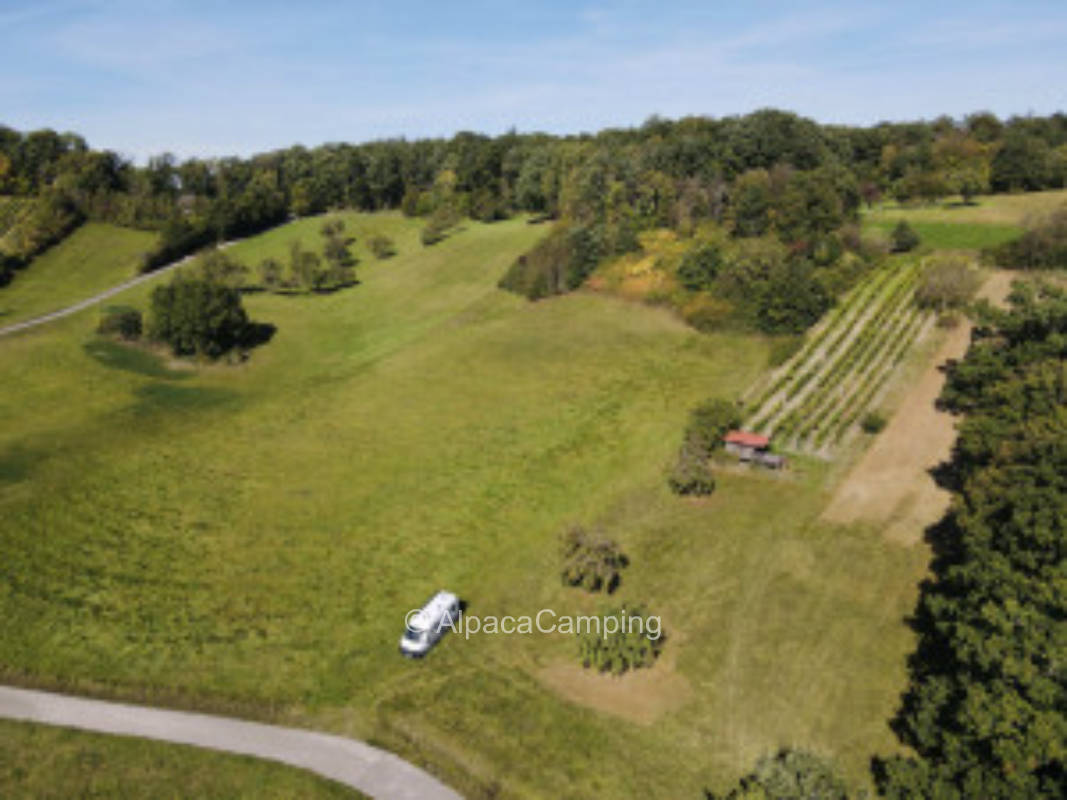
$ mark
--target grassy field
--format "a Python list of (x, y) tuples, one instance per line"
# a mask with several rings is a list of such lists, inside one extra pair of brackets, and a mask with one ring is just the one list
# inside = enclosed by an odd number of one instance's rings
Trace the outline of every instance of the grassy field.
[(0, 720), (0, 796), (8, 800), (64, 800), (71, 798), (122, 798), (130, 800), (188, 797), (216, 800), (310, 797), (359, 799), (360, 793), (302, 771), (260, 760), (130, 738), (98, 735), (65, 729)]
[(907, 206), (886, 202), (864, 213), (864, 227), (880, 230), (888, 234), (900, 219), (906, 219), (921, 237), (923, 246), (948, 249), (978, 249), (995, 246), (1018, 236), (1028, 222), (1067, 204), (1067, 190), (1052, 190), (1025, 194), (980, 196), (968, 205), (957, 202)]
[[(224, 710), (315, 726), (380, 742), (440, 772), (474, 797), (499, 787), (501, 797), (701, 797), (704, 787), (721, 787), (774, 747), (796, 743), (832, 756), (852, 781), (863, 782), (870, 755), (896, 747), (886, 723), (905, 683), (905, 657), (914, 644), (902, 618), (912, 609), (928, 554), (887, 544), (875, 529), (827, 527), (816, 520), (827, 498), (824, 465), (800, 459), (790, 477), (722, 472), (714, 498), (695, 503), (670, 496), (663, 479), (690, 407), (709, 394), (737, 398), (765, 367), (768, 343), (757, 336), (697, 334), (666, 312), (586, 292), (534, 304), (494, 289), (506, 266), (544, 232), (520, 220), (468, 227), (430, 250), (418, 245), (418, 224), (396, 215), (348, 216), (348, 230), (361, 240), (372, 230), (394, 236), (400, 254), (378, 263), (358, 245), (360, 285), (327, 296), (248, 295), (251, 316), (278, 326), (275, 338), (240, 366), (179, 370), (146, 353), (122, 354), (94, 340), (92, 311), (0, 341), (0, 549), (0, 678)], [(617, 597), (662, 614), (669, 638), (663, 661), (645, 682), (596, 681), (596, 697), (575, 670), (575, 641), (563, 635), (450, 637), (423, 663), (404, 662), (395, 651), (405, 612), (442, 586), (459, 592), (475, 615), (594, 611), (601, 602), (558, 585), (557, 535), (574, 521), (601, 526), (624, 545), (632, 560)], [(283, 258), (292, 239), (317, 247), (319, 220), (312, 218), (237, 245), (231, 252), (253, 264), (268, 254)], [(150, 287), (142, 285), (115, 300), (144, 307)]]
[[(909, 216), (902, 215), (920, 237), (921, 246), (939, 249), (981, 249), (998, 245), (1018, 237), (1022, 232), (1022, 228), (1014, 225), (998, 224), (986, 224), (977, 222), (934, 221), (914, 220)], [(881, 230), (887, 237), (896, 225), (897, 221), (890, 219), (869, 219), (865, 220), (865, 228)]]
[(883, 203), (867, 213), (869, 219), (897, 219), (904, 218), (916, 222), (969, 223), (973, 224), (1023, 226), (1029, 218), (1051, 212), (1067, 204), (1067, 190), (1050, 190), (1038, 192), (978, 196), (971, 204), (952, 202), (927, 205), (902, 205), (891, 202)]
[(11, 284), (0, 289), (0, 326), (30, 318), (61, 308), (135, 276), (139, 268), (141, 255), (153, 246), (156, 234), (100, 223), (86, 223), (57, 245), (49, 249), (16, 274)]

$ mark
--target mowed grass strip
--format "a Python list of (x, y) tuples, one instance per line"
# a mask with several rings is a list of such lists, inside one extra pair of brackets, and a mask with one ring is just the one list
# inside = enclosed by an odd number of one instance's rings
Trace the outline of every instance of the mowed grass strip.
[(863, 218), (865, 228), (878, 230), (888, 234), (901, 219), (907, 220), (920, 236), (924, 246), (940, 249), (979, 249), (996, 246), (1019, 236), (1027, 224), (1067, 204), (1067, 190), (1050, 190), (1039, 192), (979, 196), (972, 203), (949, 202), (921, 205), (903, 205), (887, 202), (865, 212)]
[[(1022, 228), (1012, 225), (969, 222), (913, 221), (909, 219), (909, 223), (919, 236), (922, 246), (938, 249), (981, 249), (998, 245), (1016, 238), (1022, 234)], [(868, 229), (877, 229), (888, 235), (898, 223), (890, 220), (867, 220), (864, 225)]]
[(1037, 192), (978, 196), (969, 205), (953, 201), (922, 205), (902, 205), (892, 202), (887, 202), (865, 212), (864, 218), (874, 220), (893, 220), (906, 219), (910, 222), (929, 222), (1021, 227), (1031, 218), (1049, 213), (1067, 204), (1067, 188)]
[(357, 800), (364, 795), (306, 772), (267, 761), (140, 739), (95, 734), (56, 727), (0, 720), (0, 795), (7, 800), (63, 800), (70, 798), (123, 798), (127, 800), (153, 800), (166, 797), (194, 797), (209, 800), (310, 797)]
[[(0, 395), (0, 451), (0, 666), (8, 679), (270, 716), (382, 742), (445, 773), (471, 794), (497, 784), (512, 796), (690, 796), (738, 776), (761, 753), (794, 742), (831, 754), (854, 781), (863, 782), (870, 753), (895, 747), (886, 721), (903, 687), (911, 637), (903, 623), (925, 563), (922, 552), (894, 549), (873, 531), (828, 529), (814, 522), (824, 503), (824, 467), (799, 462), (791, 478), (722, 474), (712, 500), (692, 503), (671, 496), (663, 481), (690, 407), (710, 395), (737, 397), (766, 364), (766, 340), (737, 334), (702, 336), (662, 311), (585, 292), (533, 304), (494, 288), (506, 266), (544, 232), (520, 220), (484, 225), (473, 223), (432, 249), (418, 244), (418, 223), (395, 215), (344, 215), (357, 243), (359, 286), (325, 296), (248, 295), (250, 316), (279, 326), (274, 339), (239, 367), (209, 366), (180, 379), (170, 365), (125, 360), (91, 345), (95, 314), (78, 315), (0, 343), (0, 371), (9, 390)], [(685, 701), (644, 725), (564, 699), (538, 677), (548, 665), (575, 663), (575, 642), (565, 635), (450, 637), (424, 662), (404, 662), (396, 652), (404, 614), (438, 588), (457, 590), (475, 615), (595, 612), (601, 601), (559, 586), (556, 536), (573, 521), (602, 526), (632, 556), (616, 600), (643, 603), (665, 619), (673, 661), (657, 667), (682, 677)], [(232, 248), (245, 261), (285, 257), (292, 238), (312, 246), (322, 219), (300, 221)], [(394, 237), (399, 255), (380, 263), (363, 252), (361, 240), (374, 230)], [(113, 302), (144, 307), (150, 287), (137, 287)]]
[(83, 225), (61, 242), (46, 251), (17, 272), (9, 285), (0, 289), (0, 326), (32, 318), (67, 306), (136, 276), (140, 267), (142, 255), (151, 249), (157, 239), (156, 234), (107, 224), (90, 222)]

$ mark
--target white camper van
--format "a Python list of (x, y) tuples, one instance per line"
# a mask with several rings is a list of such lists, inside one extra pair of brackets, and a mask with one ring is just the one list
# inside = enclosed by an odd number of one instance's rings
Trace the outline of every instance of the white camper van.
[(426, 604), (407, 620), (406, 629), (399, 643), (401, 653), (406, 656), (421, 657), (429, 651), (445, 631), (449, 629), (458, 622), (461, 611), (459, 599), (456, 595), (445, 591), (439, 591)]

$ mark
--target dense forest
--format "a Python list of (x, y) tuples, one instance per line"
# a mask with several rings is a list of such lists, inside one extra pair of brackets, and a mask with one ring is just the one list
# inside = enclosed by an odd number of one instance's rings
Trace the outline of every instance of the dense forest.
[(920, 635), (919, 648), (911, 659), (911, 683), (894, 726), (900, 736), (918, 755), (878, 762), (876, 771), (882, 793), (891, 798), (1046, 798), (1067, 796), (1067, 661), (1067, 427), (1067, 292), (1048, 286), (1032, 288), (1019, 284), (1013, 294), (1010, 311), (983, 307), (968, 355), (951, 369), (941, 401), (952, 412), (964, 413), (952, 459), (941, 476), (954, 490), (951, 512), (930, 535), (936, 551), (932, 578), (924, 584), (915, 623)]
[(533, 294), (563, 291), (577, 284), (598, 258), (637, 247), (636, 232), (666, 226), (687, 234), (704, 219), (727, 223), (737, 237), (775, 236), (793, 252), (809, 256), (827, 247), (824, 236), (853, 218), (859, 205), (887, 195), (902, 201), (929, 201), (946, 196), (1061, 187), (1067, 184), (1067, 116), (1019, 117), (1003, 121), (986, 112), (964, 118), (856, 127), (819, 124), (786, 111), (762, 110), (745, 116), (723, 118), (691, 117), (673, 121), (653, 117), (639, 127), (571, 136), (507, 133), (496, 138), (463, 131), (450, 139), (389, 140), (360, 144), (327, 144), (310, 149), (299, 146), (245, 158), (177, 159), (165, 153), (138, 167), (111, 151), (92, 150), (81, 136), (47, 130), (22, 133), (0, 125), (0, 195), (34, 198), (16, 214), (0, 214), (0, 271), (5, 277), (88, 218), (162, 232), (161, 243), (145, 260), (146, 270), (215, 241), (258, 231), (288, 219), (342, 206), (366, 210), (394, 208), (429, 217), (427, 244), (451, 221), (466, 216), (488, 221), (523, 212), (563, 221), (569, 235), (560, 234), (568, 262), (554, 273), (514, 277), (516, 286), (537, 286)]

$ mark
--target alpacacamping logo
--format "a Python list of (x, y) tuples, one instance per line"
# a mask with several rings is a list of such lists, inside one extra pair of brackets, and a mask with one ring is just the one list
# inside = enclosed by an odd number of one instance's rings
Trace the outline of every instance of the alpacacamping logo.
[(462, 635), (468, 640), (474, 635), (528, 635), (536, 633), (547, 634), (593, 634), (604, 636), (616, 634), (643, 634), (656, 641), (662, 636), (662, 624), (659, 616), (643, 616), (627, 613), (626, 608), (607, 615), (560, 615), (555, 610), (545, 608), (532, 615), (490, 615), (480, 616), (464, 613), (454, 615), (446, 611), (439, 619), (430, 623), (428, 628), (423, 625), (422, 609), (413, 609), (405, 615), (405, 624), (408, 630), (429, 630), (440, 633), (446, 630)]

